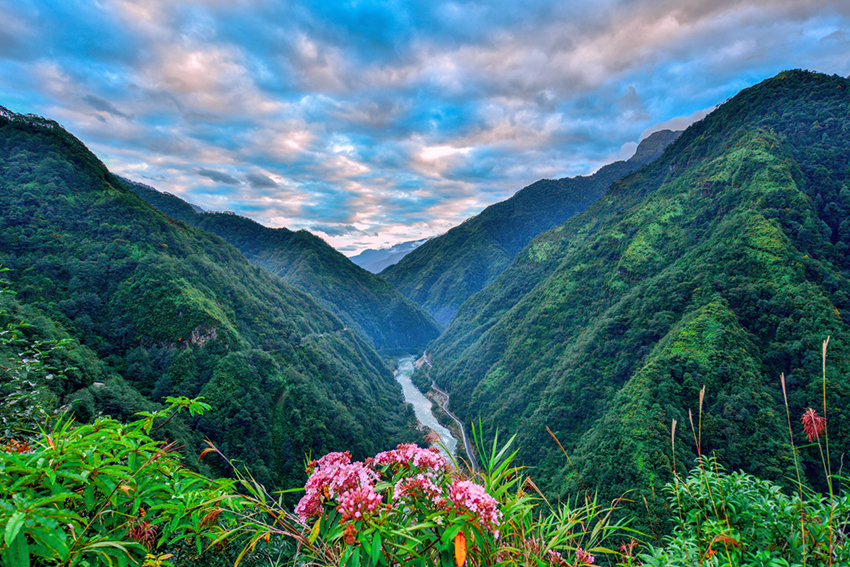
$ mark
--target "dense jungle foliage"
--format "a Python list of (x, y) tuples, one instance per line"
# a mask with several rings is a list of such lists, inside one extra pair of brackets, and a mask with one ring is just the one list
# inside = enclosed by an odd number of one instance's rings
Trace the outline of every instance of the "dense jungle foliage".
[[(584, 485), (607, 498), (628, 493), (634, 507), (644, 509), (672, 474), (671, 423), (697, 420), (701, 388), (705, 387), (701, 435), (702, 450), (730, 469), (741, 469), (783, 484), (794, 477), (795, 458), (787, 442), (780, 376), (784, 372), (791, 415), (800, 416), (806, 407), (821, 407), (821, 342), (831, 334), (826, 390), (834, 465), (850, 450), (850, 418), (846, 403), (850, 390), (850, 140), (850, 79), (791, 70), (741, 92), (684, 132), (657, 161), (615, 183), (605, 197), (578, 216), (536, 238), (492, 285), (466, 302), (451, 325), (431, 348), (432, 377), (450, 393), (454, 412), (467, 421), (481, 417), (487, 430), (518, 431), (521, 460), (548, 495), (565, 495)], [(816, 448), (801, 451), (804, 478), (821, 491), (826, 481)], [(679, 443), (676, 458), (687, 464), (695, 455), (695, 444)], [(565, 466), (560, 448), (552, 443), (547, 427), (559, 438), (575, 466)]]
[[(28, 321), (19, 331), (29, 341), (68, 340), (64, 349), (55, 355), (75, 367), (50, 385), (60, 402), (71, 403), (78, 420), (90, 421), (100, 414), (128, 420), (139, 410), (153, 411), (168, 396), (204, 396), (212, 408), (202, 416), (174, 420), (175, 436), (191, 455), (206, 435), (270, 487), (291, 485), (304, 479), (304, 455), (344, 448), (359, 456), (420, 437), (411, 411), (403, 406), (401, 392), (389, 369), (372, 348), (312, 298), (254, 265), (219, 237), (164, 216), (123, 186), (88, 149), (54, 122), (33, 116), (21, 116), (0, 108), (0, 265), (10, 269), (6, 276), (17, 295), (1, 297), (2, 324)], [(13, 356), (13, 346), (0, 346), (3, 357)], [(230, 471), (213, 469), (216, 475)]]
[(241, 252), (250, 262), (279, 276), (292, 286), (311, 295), (324, 307), (339, 317), (347, 327), (357, 332), (376, 350), (411, 349), (421, 348), (439, 335), (440, 326), (417, 305), (405, 297), (383, 279), (357, 266), (318, 237), (306, 231), (291, 231), (285, 228), (267, 228), (250, 219), (229, 213), (195, 211), (192, 206), (177, 197), (138, 183), (126, 181), (125, 185), (154, 207), (169, 216), (222, 237)]
[(572, 216), (584, 210), (601, 197), (615, 180), (654, 160), (681, 133), (664, 130), (653, 134), (642, 141), (632, 158), (605, 166), (590, 176), (539, 181), (516, 192), (511, 198), (493, 205), (444, 234), (431, 239), (379, 274), (408, 297), (424, 307), (441, 324), (448, 325), (463, 302), (495, 280), (511, 263), (514, 257), (537, 235), (562, 223)]

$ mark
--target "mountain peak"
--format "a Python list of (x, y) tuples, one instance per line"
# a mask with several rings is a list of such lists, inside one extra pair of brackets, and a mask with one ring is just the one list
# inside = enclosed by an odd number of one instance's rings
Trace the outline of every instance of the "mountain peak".
[(640, 142), (634, 154), (628, 161), (630, 162), (633, 160), (644, 164), (655, 160), (663, 153), (664, 149), (679, 137), (683, 132), (682, 130), (674, 131), (667, 129), (654, 132)]
[(463, 302), (492, 282), (510, 265), (516, 254), (537, 235), (558, 225), (589, 207), (605, 193), (614, 181), (636, 170), (660, 156), (666, 146), (682, 133), (663, 130), (653, 134), (641, 142), (634, 156), (627, 161), (620, 161), (604, 166), (592, 175), (554, 180), (546, 179), (538, 181), (516, 192), (511, 198), (493, 205), (444, 234), (433, 238), (380, 273), (408, 297), (422, 306), (440, 323), (448, 325)]

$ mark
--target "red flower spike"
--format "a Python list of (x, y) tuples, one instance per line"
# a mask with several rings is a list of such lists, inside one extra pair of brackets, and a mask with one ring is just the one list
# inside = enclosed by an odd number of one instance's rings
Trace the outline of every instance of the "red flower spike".
[(801, 419), (801, 421), (809, 442), (812, 442), (815, 438), (819, 439), (820, 435), (826, 428), (826, 418), (817, 415), (817, 413), (813, 408), (808, 408), (804, 413)]

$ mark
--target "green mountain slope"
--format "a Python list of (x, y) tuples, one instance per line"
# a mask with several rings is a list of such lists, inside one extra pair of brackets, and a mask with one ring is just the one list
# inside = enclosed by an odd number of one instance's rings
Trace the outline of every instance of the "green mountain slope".
[(207, 435), (237, 461), (247, 464), (258, 479), (270, 486), (290, 486), (302, 478), (304, 454), (347, 449), (364, 457), (403, 439), (418, 438), (411, 411), (403, 406), (400, 388), (376, 352), (313, 299), (250, 263), (222, 238), (164, 216), (131, 192), (82, 144), (53, 121), (0, 111), (0, 265), (12, 269), (5, 274), (18, 295), (5, 306), (9, 319), (25, 318), (35, 325), (27, 331), (46, 338), (69, 336), (75, 340), (70, 359), (87, 362), (56, 387), (60, 395), (75, 402), (77, 415), (84, 418), (100, 411), (126, 418), (166, 396), (205, 396), (214, 409), (189, 423), (195, 444)]
[(128, 181), (127, 186), (160, 211), (174, 218), (218, 235), (240, 250), (250, 262), (279, 276), (291, 285), (312, 295), (323, 306), (335, 314), (350, 328), (357, 332), (376, 349), (419, 349), (439, 335), (440, 329), (436, 322), (417, 305), (405, 297), (383, 279), (359, 267), (320, 238), (306, 231), (291, 231), (285, 228), (267, 228), (250, 219), (229, 213), (197, 212), (189, 204), (175, 196), (157, 191), (150, 187)]
[(493, 205), (444, 234), (432, 239), (379, 274), (408, 297), (424, 307), (440, 324), (447, 325), (465, 300), (488, 285), (509, 266), (515, 255), (537, 235), (561, 223), (585, 209), (602, 196), (612, 182), (657, 158), (680, 133), (664, 130), (653, 134), (643, 141), (632, 158), (605, 166), (591, 176), (539, 181), (521, 190), (505, 201)]
[[(520, 432), (521, 457), (545, 489), (557, 495), (584, 485), (612, 498), (638, 487), (647, 494), (672, 478), (671, 425), (674, 418), (679, 424), (677, 461), (688, 467), (695, 450), (689, 427), (689, 409), (698, 422), (701, 387), (706, 386), (702, 420), (701, 452), (714, 453), (728, 467), (757, 471), (760, 476), (782, 481), (795, 477), (779, 376), (785, 373), (792, 420), (796, 423), (806, 407), (821, 408), (821, 342), (831, 335), (827, 373), (830, 439), (833, 456), (850, 450), (850, 424), (846, 401), (850, 391), (850, 174), (850, 80), (796, 71), (784, 73), (742, 92), (687, 130), (658, 160), (614, 184), (605, 197), (578, 216), (536, 238), (492, 285), (470, 299), (432, 349), (432, 377), (450, 391), (453, 411), (467, 421), (481, 417), (487, 427)], [(817, 449), (803, 449), (804, 469), (813, 483), (823, 483)], [(544, 428), (550, 427), (572, 456), (573, 471)], [(794, 437), (800, 445), (802, 432), (797, 424)], [(640, 492), (627, 496), (643, 505)]]

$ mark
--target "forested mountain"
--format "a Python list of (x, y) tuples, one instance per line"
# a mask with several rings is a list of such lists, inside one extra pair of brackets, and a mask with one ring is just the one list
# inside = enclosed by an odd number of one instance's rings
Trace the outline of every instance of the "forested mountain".
[[(850, 79), (791, 70), (745, 90), (685, 131), (658, 160), (615, 183), (604, 197), (583, 213), (534, 239), (492, 285), (466, 302), (431, 351), (432, 377), (450, 392), (453, 411), (466, 422), (481, 418), (487, 430), (518, 431), (521, 458), (540, 485), (553, 494), (565, 494), (582, 486), (599, 490), (605, 498), (626, 495), (640, 508), (672, 476), (671, 425), (677, 419), (676, 458), (680, 467), (689, 467), (695, 452), (689, 409), (701, 434), (701, 449), (731, 469), (741, 468), (784, 483), (795, 476), (780, 379), (784, 372), (796, 443), (806, 444), (798, 420), (807, 406), (823, 412), (821, 342), (831, 335), (826, 365), (826, 395), (832, 456), (850, 451), (850, 201)], [(821, 489), (824, 478), (816, 446), (803, 449), (804, 473)], [(572, 458), (573, 469), (544, 428), (552, 429)], [(700, 389), (706, 387), (700, 416)]]
[(417, 305), (405, 297), (383, 279), (356, 265), (320, 238), (306, 231), (292, 231), (285, 228), (267, 228), (250, 219), (230, 213), (210, 212), (197, 212), (190, 204), (171, 194), (163, 193), (145, 185), (125, 180), (126, 185), (154, 207), (169, 216), (218, 235), (237, 248), (250, 262), (279, 276), (291, 285), (312, 295), (323, 306), (339, 317), (347, 327), (356, 331), (377, 350), (421, 348), (438, 336), (440, 329), (436, 322)]
[(441, 324), (447, 325), (465, 300), (488, 285), (509, 266), (515, 255), (536, 236), (584, 210), (603, 195), (612, 182), (657, 158), (668, 144), (681, 133), (666, 130), (655, 133), (643, 140), (632, 158), (605, 166), (592, 175), (554, 180), (541, 180), (515, 193), (511, 198), (493, 205), (444, 234), (432, 239), (380, 273), (405, 295), (422, 306)]
[(20, 116), (0, 107), (0, 265), (11, 270), (4, 274), (16, 296), (2, 295), (0, 323), (28, 322), (22, 331), (32, 340), (70, 338), (70, 344), (49, 354), (55, 366), (75, 365), (54, 386), (59, 399), (72, 402), (78, 419), (86, 420), (100, 412), (124, 419), (168, 396), (204, 396), (213, 410), (170, 428), (192, 455), (206, 436), (268, 486), (293, 486), (303, 479), (304, 454), (321, 454), (330, 450), (349, 450), (362, 457), (401, 441), (420, 438), (411, 411), (403, 406), (400, 388), (376, 352), (315, 300), (247, 261), (237, 250), (217, 236), (166, 217), (127, 189), (84, 145), (52, 121), (33, 116)]
[(429, 240), (429, 238), (418, 240), (405, 242), (394, 245), (388, 248), (376, 249), (368, 249), (354, 256), (349, 257), (350, 260), (359, 266), (373, 273), (378, 273), (389, 266), (395, 264), (408, 254)]

